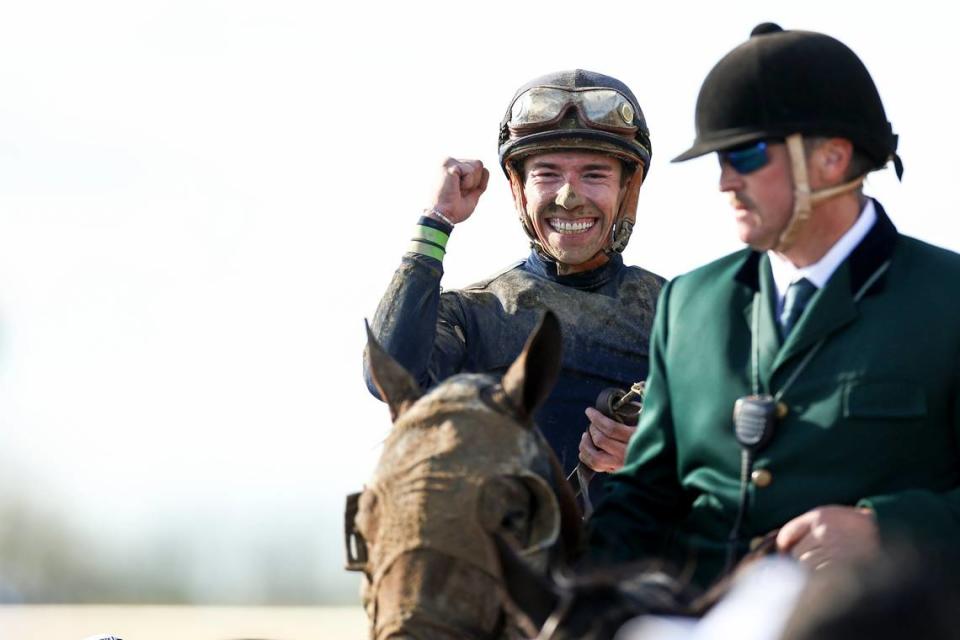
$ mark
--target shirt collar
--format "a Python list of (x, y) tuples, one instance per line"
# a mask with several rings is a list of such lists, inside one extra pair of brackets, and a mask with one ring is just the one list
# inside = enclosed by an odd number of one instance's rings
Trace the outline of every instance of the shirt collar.
[(556, 262), (546, 260), (534, 250), (529, 255), (525, 264), (526, 270), (537, 275), (562, 285), (578, 289), (592, 290), (611, 280), (623, 267), (623, 257), (618, 253), (611, 254), (608, 262), (593, 270), (560, 276), (556, 273), (557, 267)]
[(855, 222), (827, 252), (820, 260), (815, 263), (799, 269), (786, 259), (771, 250), (767, 252), (777, 293), (778, 305), (782, 303), (787, 288), (792, 283), (805, 278), (815, 285), (818, 289), (823, 288), (836, 270), (864, 238), (875, 223), (877, 217), (873, 200), (868, 198), (866, 204)]

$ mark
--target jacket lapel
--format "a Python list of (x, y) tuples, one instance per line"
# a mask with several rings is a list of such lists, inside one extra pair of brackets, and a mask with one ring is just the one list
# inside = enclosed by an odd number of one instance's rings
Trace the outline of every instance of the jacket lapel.
[(749, 332), (753, 336), (754, 326), (756, 322), (757, 343), (755, 346), (751, 337), (750, 369), (751, 383), (754, 357), (757, 357), (760, 393), (768, 389), (774, 362), (780, 347), (780, 338), (774, 310), (773, 283), (768, 257), (752, 251), (737, 276), (737, 280), (749, 289), (749, 298), (743, 309), (743, 316)]
[(756, 298), (760, 305), (758, 319), (759, 371), (763, 389), (769, 390), (771, 377), (775, 367), (777, 355), (781, 348), (781, 340), (779, 326), (776, 316), (775, 295), (775, 288), (768, 257), (765, 253), (761, 258), (760, 271), (760, 289)]

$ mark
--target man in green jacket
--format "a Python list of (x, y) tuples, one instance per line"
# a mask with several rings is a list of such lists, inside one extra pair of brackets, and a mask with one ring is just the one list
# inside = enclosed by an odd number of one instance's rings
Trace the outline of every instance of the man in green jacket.
[(678, 278), (662, 291), (654, 326), (644, 412), (621, 472), (613, 476), (591, 524), (591, 555), (600, 562), (660, 557), (693, 571), (696, 584), (708, 585), (764, 535), (775, 536), (777, 548), (813, 568), (876, 554), (888, 540), (907, 540), (924, 549), (950, 549), (960, 536), (960, 255), (899, 234), (879, 203), (860, 192), (864, 175), (893, 161), (899, 178), (902, 172), (894, 135), (871, 77), (857, 56), (841, 42), (823, 34), (784, 30), (770, 23), (756, 27), (749, 40), (725, 56), (708, 75), (697, 98), (697, 141), (676, 162), (717, 151), (720, 162), (720, 190), (730, 195), (740, 239), (749, 247)]

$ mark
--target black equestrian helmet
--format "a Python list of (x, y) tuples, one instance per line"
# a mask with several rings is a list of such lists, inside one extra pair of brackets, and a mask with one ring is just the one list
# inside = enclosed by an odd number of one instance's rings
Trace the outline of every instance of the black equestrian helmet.
[(784, 30), (774, 23), (763, 23), (754, 28), (749, 39), (722, 58), (704, 79), (696, 105), (696, 139), (692, 147), (672, 161), (679, 162), (716, 151), (729, 149), (758, 139), (781, 138), (796, 133), (812, 136), (842, 137), (848, 139), (879, 168), (896, 155), (897, 139), (887, 118), (877, 89), (866, 67), (852, 50), (835, 38), (815, 32)]

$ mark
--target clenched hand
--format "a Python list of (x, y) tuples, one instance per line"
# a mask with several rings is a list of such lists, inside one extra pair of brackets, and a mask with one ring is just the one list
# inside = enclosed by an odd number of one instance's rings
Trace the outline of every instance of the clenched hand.
[(444, 160), (442, 176), (435, 195), (433, 206), (438, 209), (452, 222), (456, 224), (465, 220), (472, 214), (482, 193), (486, 190), (489, 178), (489, 172), (480, 160), (464, 159), (456, 159), (451, 157)]

